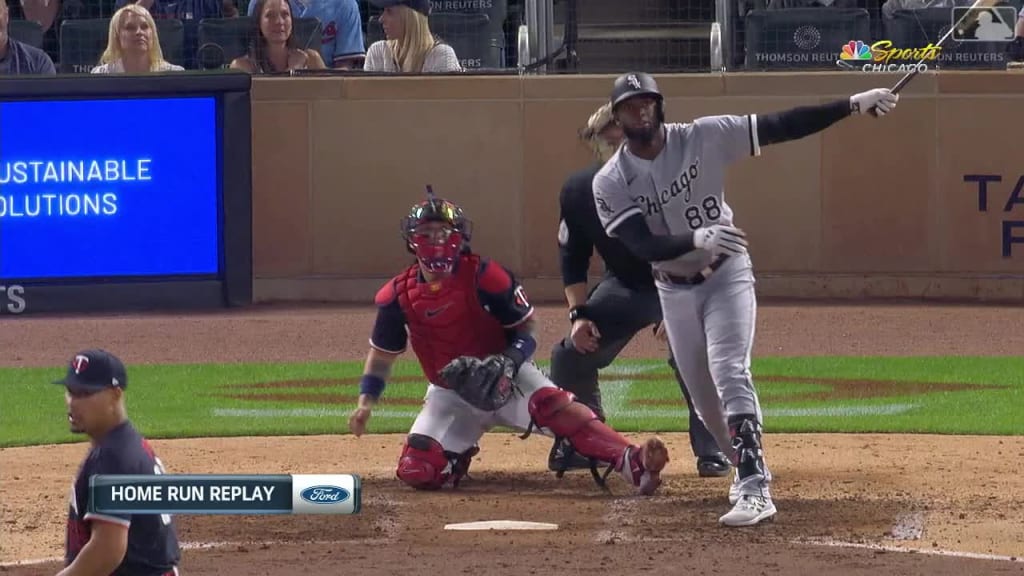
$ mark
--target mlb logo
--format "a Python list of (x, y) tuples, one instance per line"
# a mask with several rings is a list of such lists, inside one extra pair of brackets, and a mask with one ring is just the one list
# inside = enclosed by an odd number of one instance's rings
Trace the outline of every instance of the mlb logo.
[(1011, 6), (997, 6), (995, 7), (952, 7), (951, 12), (951, 23), (953, 30), (953, 39), (959, 42), (1012, 42), (1015, 36), (1014, 28), (1017, 17), (1017, 10)]

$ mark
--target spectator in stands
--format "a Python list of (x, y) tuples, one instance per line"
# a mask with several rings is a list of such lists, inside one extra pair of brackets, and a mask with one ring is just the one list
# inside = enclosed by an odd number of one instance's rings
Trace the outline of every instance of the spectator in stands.
[(16, 40), (10, 37), (8, 32), (9, 26), (9, 12), (5, 1), (0, 0), (0, 75), (31, 74), (56, 74), (54, 63), (47, 54), (39, 49)]
[[(365, 57), (365, 43), (361, 18), (357, 0), (290, 0), (290, 7), (293, 18), (316, 18), (320, 25), (322, 44), (320, 48), (322, 59), (328, 67), (338, 69), (359, 69)], [(254, 17), (258, 0), (249, 0), (248, 15)]]
[(974, 3), (973, 0), (886, 0), (882, 5), (882, 14), (885, 19), (893, 19), (895, 10), (914, 10), (930, 8), (950, 8), (956, 6), (970, 6)]
[(173, 64), (164, 60), (154, 19), (147, 9), (137, 4), (129, 4), (116, 11), (110, 20), (108, 40), (108, 44), (101, 58), (100, 64), (91, 73), (132, 73), (178, 71), (185, 70), (182, 66)]
[(857, 0), (770, 0), (767, 7), (769, 10), (796, 8), (815, 8), (822, 7), (826, 8), (830, 7), (841, 8), (859, 8)]
[(325, 64), (319, 52), (315, 50), (299, 47), (294, 36), (290, 5), (287, 0), (256, 0), (256, 12), (260, 17), (255, 18), (247, 55), (237, 58), (231, 63), (230, 67), (256, 74), (307, 69), (326, 69)]
[(1017, 20), (1015, 31), (1015, 38), (1010, 44), (1009, 49), (1010, 63), (1008, 63), (1008, 67), (1016, 69), (1021, 68), (1024, 63), (1024, 7), (1022, 7)]
[[(61, 13), (67, 8), (63, 0), (10, 0), (8, 8), (9, 18), (16, 19), (20, 18), (38, 23), (43, 31), (43, 43), (42, 48), (52, 59), (59, 58), (59, 27), (66, 16)], [(1, 4), (6, 0), (0, 0)], [(95, 2), (99, 0), (90, 0)]]
[(436, 37), (430, 31), (428, 17), (431, 9), (429, 0), (370, 0), (372, 4), (383, 9), (380, 20), (386, 39), (375, 42), (368, 50), (364, 70), (380, 72), (431, 73), (444, 72), (457, 72), (463, 70), (453, 48)]
[[(229, 16), (224, 14), (226, 5), (229, 8), (233, 7), (233, 0), (117, 0), (116, 7), (120, 8), (131, 3), (137, 4), (147, 9), (155, 19), (166, 18), (173, 18), (181, 20), (200, 20), (204, 18), (219, 18)], [(235, 15), (237, 15), (237, 8), (234, 9)]]

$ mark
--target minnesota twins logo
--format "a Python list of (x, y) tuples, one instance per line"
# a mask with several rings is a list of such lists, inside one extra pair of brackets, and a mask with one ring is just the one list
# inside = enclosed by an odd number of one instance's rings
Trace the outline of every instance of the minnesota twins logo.
[(522, 286), (518, 286), (514, 292), (515, 296), (515, 301), (518, 306), (529, 309), (530, 305), (526, 297), (525, 292)]
[(80, 374), (86, 370), (89, 364), (89, 357), (82, 355), (76, 355), (72, 362), (72, 366), (76, 374)]
[(636, 90), (640, 90), (642, 86), (639, 80), (636, 75), (631, 74), (627, 78), (627, 82), (632, 88)]

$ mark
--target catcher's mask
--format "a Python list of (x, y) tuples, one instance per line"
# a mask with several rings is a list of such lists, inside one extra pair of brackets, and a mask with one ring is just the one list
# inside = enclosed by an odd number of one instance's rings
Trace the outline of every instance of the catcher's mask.
[(428, 186), (428, 199), (413, 206), (408, 214), (402, 221), (402, 233), (410, 253), (414, 254), (422, 266), (431, 273), (451, 273), (458, 257), (467, 247), (471, 237), (472, 225), (460, 207), (445, 199), (435, 197)]

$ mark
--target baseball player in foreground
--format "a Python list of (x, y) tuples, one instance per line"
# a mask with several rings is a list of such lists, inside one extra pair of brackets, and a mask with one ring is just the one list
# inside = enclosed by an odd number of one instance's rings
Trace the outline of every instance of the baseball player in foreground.
[(65, 567), (57, 576), (100, 575), (129, 576), (177, 576), (180, 551), (173, 519), (170, 515), (97, 514), (89, 511), (90, 477), (95, 474), (151, 475), (164, 473), (162, 464), (147, 441), (135, 428), (126, 415), (124, 396), (128, 381), (124, 365), (117, 357), (103, 350), (84, 350), (72, 358), (65, 378), (54, 383), (64, 384), (69, 426), (72, 432), (89, 435), (91, 447), (78, 472), (71, 490), (66, 539)]
[(428, 199), (413, 206), (402, 226), (404, 241), (417, 261), (384, 285), (376, 295), (377, 314), (361, 384), (358, 405), (349, 418), (350, 429), (357, 437), (364, 432), (373, 407), (384, 389), (394, 362), (410, 343), (429, 382), (423, 406), (413, 424), (399, 458), (396, 475), (404, 483), (416, 489), (439, 489), (450, 481), (455, 487), (466, 474), (483, 433), (499, 425), (529, 433), (536, 427), (542, 434), (567, 438), (581, 455), (611, 464), (603, 476), (596, 476), (601, 484), (614, 469), (643, 495), (651, 495), (661, 483), (660, 474), (670, 458), (665, 444), (656, 436), (637, 446), (599, 420), (592, 410), (549, 381), (531, 360), (536, 347), (533, 331), (533, 308), (515, 277), (500, 264), (473, 253), (469, 246), (473, 227), (459, 206), (433, 195), (428, 187)]
[(899, 97), (887, 89), (875, 89), (823, 105), (800, 107), (770, 114), (724, 115), (697, 118), (689, 123), (665, 123), (663, 98), (653, 77), (644, 73), (626, 73), (615, 80), (610, 99), (615, 119), (627, 140), (595, 175), (593, 185), (594, 201), (607, 234), (620, 238), (633, 253), (651, 263), (661, 302), (669, 343), (697, 412), (737, 468), (730, 494), (731, 510), (719, 519), (726, 526), (751, 526), (777, 514), (770, 493), (771, 476), (762, 451), (762, 413), (750, 371), (756, 312), (754, 278), (745, 232), (734, 226), (733, 213), (723, 197), (726, 166), (743, 158), (759, 155), (762, 146), (794, 140), (816, 133), (853, 114), (864, 114), (876, 108), (879, 117), (893, 110)]
[[(562, 275), (571, 326), (569, 335), (552, 348), (550, 379), (560, 387), (573, 393), (579, 401), (589, 406), (601, 419), (605, 419), (598, 382), (599, 371), (610, 365), (637, 333), (647, 326), (656, 325), (658, 339), (664, 341), (661, 306), (649, 263), (636, 257), (619, 240), (606, 235), (595, 208), (592, 189), (593, 176), (622, 143), (622, 130), (613, 121), (610, 103), (605, 103), (591, 115), (579, 137), (594, 151), (596, 162), (574, 173), (565, 181), (559, 198), (560, 218), (558, 237)], [(702, 477), (719, 477), (727, 475), (732, 467), (696, 413), (672, 357), (669, 360), (689, 409), (689, 435), (698, 473)], [(561, 439), (556, 439), (549, 456), (549, 468), (561, 474), (568, 469), (591, 468), (597, 465), (573, 453), (571, 444)], [(595, 248), (605, 265), (606, 271), (601, 281), (588, 293), (587, 277), (591, 259)]]

